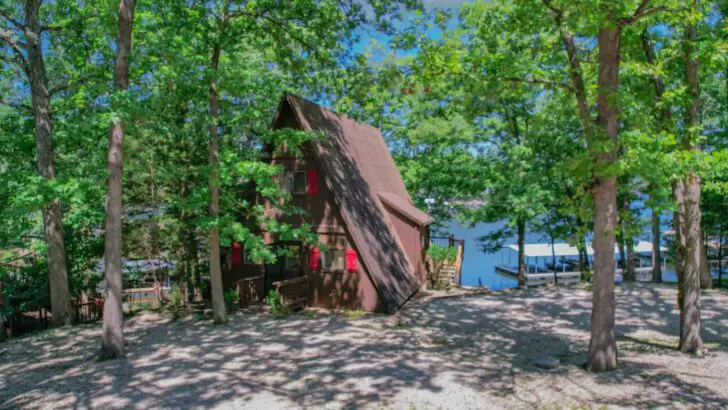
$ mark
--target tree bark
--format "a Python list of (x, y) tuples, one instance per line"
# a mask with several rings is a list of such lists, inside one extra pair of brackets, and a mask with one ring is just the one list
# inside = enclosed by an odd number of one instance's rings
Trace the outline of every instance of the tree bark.
[[(105, 264), (107, 288), (104, 306), (102, 343), (100, 355), (105, 358), (115, 358), (124, 356), (123, 330), (122, 289), (123, 285), (122, 258), (122, 191), (124, 134), (123, 121), (115, 118), (110, 126), (108, 154), (107, 158), (109, 175), (105, 219)], [(120, 0), (117, 39), (117, 48), (114, 71), (114, 90), (118, 92), (127, 90), (129, 86), (129, 55), (131, 51), (135, 0)]]
[(619, 130), (618, 105), (618, 95), (621, 28), (618, 24), (599, 29), (598, 43), (599, 55), (598, 93), (597, 103), (598, 111), (599, 135), (595, 136), (599, 141), (598, 147), (590, 146), (590, 151), (598, 170), (593, 191), (595, 208), (594, 231), (594, 251), (593, 302), (591, 321), (591, 337), (589, 347), (587, 369), (596, 372), (609, 371), (617, 368), (617, 345), (614, 331), (615, 321), (615, 306), (614, 285), (615, 263), (614, 253), (615, 233), (617, 226), (616, 176), (600, 175), (600, 167), (613, 165), (615, 161)]
[[(219, 96), (217, 90), (217, 82), (214, 76), (209, 87), (209, 109), (213, 124), (209, 128), (210, 135), (209, 150), (209, 157), (210, 173), (209, 180), (210, 202), (209, 211), (212, 218), (216, 219), (219, 215), (219, 172), (217, 119), (219, 115)], [(209, 230), (210, 264), (211, 287), (214, 323), (219, 324), (227, 322), (227, 317), (223, 294), (220, 249), (220, 238), (219, 229), (215, 222)], [(221, 52), (220, 46), (216, 43), (211, 58), (211, 66), (215, 74), (218, 69)]]
[(620, 260), (617, 263), (617, 267), (623, 269), (623, 273), (626, 266), (626, 262), (627, 258), (625, 248), (625, 242), (624, 227), (622, 222), (620, 222), (617, 229), (616, 236), (617, 246)]
[[(662, 257), (660, 247), (660, 215), (654, 207), (652, 210), (652, 230), (653, 252), (652, 256), (653, 260), (652, 280), (656, 283), (662, 283)], [(655, 101), (657, 106), (661, 107), (660, 112), (660, 126), (662, 130), (669, 130), (672, 116), (669, 106), (663, 103), (662, 99), (665, 89), (663, 78), (658, 74), (653, 74), (652, 78), (655, 90)], [(642, 44), (649, 66), (655, 66), (655, 54), (648, 30), (645, 29), (642, 34)]]
[(723, 286), (722, 278), (723, 268), (722, 262), (723, 258), (723, 231), (722, 224), (721, 222), (719, 233), (719, 238), (718, 261), (718, 288)]
[(660, 226), (660, 213), (654, 207), (652, 210), (652, 240), (653, 244), (652, 261), (652, 281), (655, 283), (662, 283), (662, 258), (660, 244), (661, 231)]
[(518, 286), (522, 288), (526, 286), (526, 272), (525, 249), (525, 240), (526, 222), (522, 219), (517, 220), (518, 239)]
[(707, 252), (707, 242), (705, 236), (701, 234), (700, 247), (701, 256), (700, 273), (700, 285), (701, 289), (708, 289), (712, 288), (712, 279)]
[(683, 232), (684, 226), (682, 219), (685, 213), (684, 208), (684, 183), (679, 179), (673, 182), (672, 189), (677, 208), (673, 214), (673, 227), (675, 231), (675, 242), (674, 246), (676, 275), (678, 280), (678, 306), (681, 313), (683, 309), (683, 286), (685, 275), (685, 236)]
[(625, 242), (626, 252), (626, 264), (624, 274), (624, 279), (628, 281), (636, 281), (636, 274), (634, 256), (634, 238), (630, 235), (626, 235), (627, 237)]
[[(679, 221), (683, 223), (682, 233), (684, 237), (685, 253), (684, 275), (682, 285), (681, 333), (680, 337), (679, 348), (682, 352), (692, 352), (696, 353), (702, 350), (703, 343), (701, 331), (700, 306), (699, 302), (700, 284), (700, 270), (702, 258), (702, 246), (700, 196), (700, 178), (695, 171), (690, 171), (684, 182), (684, 213)], [(697, 139), (699, 134), (700, 122), (700, 97), (696, 43), (697, 39), (697, 26), (692, 23), (685, 27), (685, 37), (683, 42), (685, 63), (685, 77), (688, 90), (689, 102), (686, 111), (686, 131), (683, 143), (686, 150), (691, 151), (700, 151), (700, 146)]]
[[(53, 136), (50, 106), (50, 97), (43, 53), (39, 15), (41, 0), (26, 0), (25, 5), (25, 36), (28, 65), (28, 74), (31, 93), (32, 107), (35, 123), (35, 128), (38, 172), (48, 182), (55, 180), (55, 172), (52, 140)], [(42, 212), (45, 239), (48, 252), (48, 264), (52, 317), (53, 326), (69, 325), (74, 322), (74, 311), (71, 300), (69, 288), (65, 245), (63, 237), (62, 216), (59, 198), (55, 198), (43, 207)]]

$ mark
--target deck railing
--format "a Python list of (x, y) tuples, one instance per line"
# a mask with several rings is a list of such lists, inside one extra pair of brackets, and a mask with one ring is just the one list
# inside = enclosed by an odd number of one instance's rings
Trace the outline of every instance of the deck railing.
[(279, 295), (283, 304), (293, 309), (300, 308), (304, 308), (308, 302), (308, 285), (309, 287), (308, 276), (303, 276), (281, 281), (273, 282), (274, 289)]
[(264, 281), (264, 276), (262, 275), (251, 277), (242, 279), (237, 282), (237, 290), (239, 297), (239, 305), (244, 308), (256, 303), (263, 303)]

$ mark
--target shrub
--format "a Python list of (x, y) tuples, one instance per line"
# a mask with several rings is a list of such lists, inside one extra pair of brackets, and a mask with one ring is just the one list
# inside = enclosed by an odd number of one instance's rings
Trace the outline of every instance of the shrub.
[(176, 307), (181, 306), (183, 298), (183, 296), (181, 290), (178, 285), (173, 285), (172, 289), (169, 295), (169, 303), (170, 307)]
[(365, 316), (366, 312), (360, 308), (357, 308), (353, 310), (346, 310), (345, 314), (348, 320), (358, 320)]
[(447, 247), (436, 245), (431, 245), (428, 249), (427, 253), (431, 262), (431, 267), (428, 280), (431, 289), (447, 289), (451, 286), (451, 281), (449, 277), (443, 277), (443, 269), (451, 262), (456, 261), (458, 247)]
[(234, 289), (230, 289), (224, 292), (224, 300), (227, 308), (230, 310), (234, 309), (238, 304), (239, 300), (239, 296), (236, 290)]
[(285, 305), (281, 299), (280, 295), (274, 290), (270, 290), (266, 297), (266, 304), (270, 307), (271, 311), (275, 316), (280, 317), (286, 316), (290, 313), (290, 309)]

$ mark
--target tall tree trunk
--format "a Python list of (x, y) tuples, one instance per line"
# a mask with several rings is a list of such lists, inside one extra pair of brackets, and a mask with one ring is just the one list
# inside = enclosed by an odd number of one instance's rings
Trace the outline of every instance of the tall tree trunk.
[(684, 225), (682, 219), (685, 213), (684, 206), (684, 185), (681, 179), (677, 179), (673, 184), (672, 188), (673, 194), (677, 207), (673, 215), (673, 226), (675, 233), (675, 247), (674, 251), (675, 255), (675, 266), (678, 283), (678, 306), (680, 311), (683, 312), (683, 299), (686, 255), (685, 236), (683, 231)]
[(634, 241), (629, 224), (631, 220), (630, 209), (630, 202), (627, 196), (622, 201), (622, 211), (625, 216), (620, 224), (622, 237), (619, 244), (623, 247), (621, 251), (622, 253), (623, 279), (629, 281), (635, 281), (636, 275), (634, 261)]
[[(699, 297), (700, 289), (700, 269), (702, 257), (701, 238), (700, 179), (696, 172), (691, 171), (684, 182), (684, 214), (680, 219), (684, 227), (681, 233), (684, 235), (685, 251), (685, 261), (682, 288), (681, 332), (679, 347), (682, 352), (698, 352), (702, 350), (703, 340), (702, 341)], [(689, 101), (686, 114), (686, 133), (684, 141), (685, 148), (690, 151), (699, 151), (700, 147), (697, 138), (699, 134), (700, 122), (700, 98), (697, 53), (696, 49), (697, 33), (697, 26), (692, 22), (686, 26), (684, 43), (685, 71), (685, 78), (688, 89)]]
[(578, 241), (577, 247), (579, 255), (579, 267), (581, 274), (581, 279), (584, 280), (586, 279), (586, 273), (589, 268), (588, 263), (588, 256), (585, 239), (583, 235)]
[(625, 249), (625, 242), (624, 227), (622, 222), (620, 222), (617, 229), (616, 236), (617, 246), (619, 254), (619, 260), (617, 264), (617, 267), (622, 269), (624, 274), (624, 269), (626, 265), (626, 258), (627, 260)]
[(653, 241), (652, 250), (652, 281), (656, 283), (662, 283), (662, 258), (660, 244), (660, 213), (654, 207), (652, 210), (652, 243)]
[[(50, 96), (45, 68), (41, 35), (41, 26), (39, 18), (40, 0), (26, 0), (25, 5), (25, 35), (28, 64), (28, 73), (31, 93), (33, 115), (34, 113), (38, 172), (48, 182), (55, 180), (55, 172), (52, 140), (53, 136), (50, 106)], [(73, 324), (74, 318), (74, 311), (70, 297), (67, 268), (66, 253), (63, 236), (62, 215), (59, 199), (56, 198), (42, 208), (44, 231), (44, 238), (47, 244), (48, 256), (48, 268), (52, 315), (52, 324), (56, 326)]]
[[(115, 358), (124, 356), (123, 333), (122, 289), (123, 284), (122, 269), (122, 198), (123, 154), (124, 134), (123, 123), (119, 118), (112, 122), (109, 133), (108, 166), (109, 175), (105, 219), (105, 263), (107, 288), (103, 316), (103, 327), (101, 356), (107, 358)], [(116, 92), (128, 90), (129, 85), (129, 65), (128, 60), (131, 48), (135, 0), (120, 0), (117, 39), (117, 48), (114, 71), (114, 88)]]
[[(219, 215), (219, 183), (218, 135), (217, 120), (219, 114), (219, 96), (217, 90), (217, 82), (214, 76), (209, 87), (209, 109), (213, 124), (209, 128), (210, 135), (209, 154), (210, 175), (209, 180), (210, 202), (209, 210), (211, 217), (216, 219)], [(220, 235), (218, 226), (214, 223), (209, 231), (209, 258), (213, 312), (213, 319), (216, 324), (224, 323), (228, 320), (223, 295), (220, 248)], [(216, 76), (218, 68), (221, 52), (220, 46), (216, 45), (212, 53), (211, 66)]]
[(634, 252), (634, 239), (631, 235), (627, 235), (626, 241), (626, 264), (624, 274), (624, 279), (630, 281), (636, 281), (636, 276)]
[(723, 263), (723, 232), (722, 223), (720, 224), (719, 237), (718, 262), (718, 288), (723, 286), (722, 278), (723, 268), (722, 261)]
[[(616, 176), (596, 175), (593, 190), (595, 208), (594, 227), (594, 266), (593, 303), (591, 319), (591, 337), (589, 347), (587, 368), (594, 372), (610, 371), (617, 367), (617, 345), (614, 331), (615, 323), (615, 304), (614, 285), (615, 263), (614, 256), (615, 232), (617, 227)], [(618, 106), (618, 95), (621, 27), (616, 24), (600, 29), (598, 41), (599, 56), (598, 95), (597, 103), (600, 132), (596, 137), (599, 148), (593, 146), (589, 147), (595, 163), (599, 166), (607, 166), (615, 163), (619, 129)], [(608, 150), (604, 150), (604, 144), (608, 146)]]
[[(654, 282), (658, 283), (662, 282), (662, 257), (660, 247), (660, 214), (653, 208), (652, 222), (653, 262), (652, 278)], [(665, 88), (662, 76), (658, 74), (653, 74), (652, 78), (655, 91), (655, 100), (656, 106), (660, 107), (660, 127), (663, 131), (671, 129), (672, 115), (669, 105), (663, 103), (663, 97)], [(649, 65), (655, 67), (655, 54), (649, 32), (646, 28), (642, 34), (642, 45)]]
[(517, 221), (518, 239), (518, 286), (522, 288), (526, 286), (526, 272), (525, 249), (525, 243), (526, 223), (525, 219), (520, 219)]
[(712, 279), (707, 252), (707, 241), (705, 235), (701, 235), (701, 239), (699, 245), (701, 254), (700, 275), (700, 285), (701, 289), (708, 289), (712, 288)]

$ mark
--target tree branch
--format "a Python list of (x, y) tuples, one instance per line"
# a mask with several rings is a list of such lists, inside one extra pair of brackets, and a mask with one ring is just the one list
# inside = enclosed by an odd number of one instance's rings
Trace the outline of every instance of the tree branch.
[(551, 12), (556, 18), (560, 21), (563, 15), (563, 11), (562, 10), (557, 8), (552, 4), (550, 0), (542, 0), (542, 2)]
[(102, 78), (102, 75), (98, 73), (93, 74), (78, 78), (79, 79), (69, 81), (66, 83), (58, 85), (49, 89), (49, 94), (51, 97), (57, 93), (64, 91), (74, 86), (86, 84), (88, 82), (93, 79)]
[(24, 31), (25, 27), (23, 23), (16, 19), (14, 19), (5, 11), (0, 9), (0, 17), (2, 17), (14, 26), (19, 30)]
[(546, 85), (553, 86), (566, 89), (568, 91), (574, 93), (575, 91), (573, 87), (568, 84), (555, 81), (552, 81), (544, 79), (525, 78), (511, 77), (503, 77), (502, 79), (506, 81), (515, 82), (522, 82), (532, 84)]
[(4, 43), (12, 49), (16, 57), (14, 62), (18, 63), (25, 73), (29, 75), (29, 68), (28, 63), (24, 56), (22, 52), (21, 43), (12, 37), (11, 33), (8, 32), (0, 27), (0, 43)]
[(651, 0), (643, 0), (640, 4), (635, 12), (631, 17), (623, 18), (618, 20), (618, 24), (623, 27), (634, 23), (645, 17), (662, 11), (667, 12), (674, 12), (678, 10), (668, 8), (663, 6), (648, 7)]
[(0, 98), (0, 105), (3, 105), (17, 109), (26, 111), (32, 113), (32, 107), (28, 105), (20, 103), (17, 103)]

